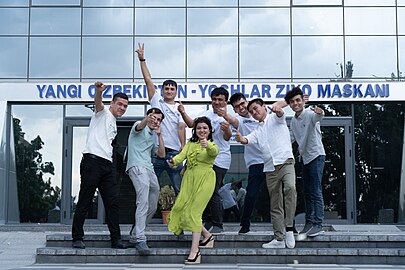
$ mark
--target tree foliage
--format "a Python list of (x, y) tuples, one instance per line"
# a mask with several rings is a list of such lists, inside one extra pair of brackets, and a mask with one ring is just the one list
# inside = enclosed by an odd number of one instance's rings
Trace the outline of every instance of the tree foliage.
[(29, 143), (24, 138), (24, 134), (19, 119), (13, 118), (15, 150), (17, 179), (19, 203), (20, 215), (20, 222), (46, 222), (48, 211), (56, 206), (56, 204), (60, 198), (60, 188), (51, 186), (50, 176), (45, 180), (46, 174), (54, 175), (54, 166), (52, 162), (44, 162), (42, 159), (42, 155), (40, 152), (44, 144), (39, 135)]

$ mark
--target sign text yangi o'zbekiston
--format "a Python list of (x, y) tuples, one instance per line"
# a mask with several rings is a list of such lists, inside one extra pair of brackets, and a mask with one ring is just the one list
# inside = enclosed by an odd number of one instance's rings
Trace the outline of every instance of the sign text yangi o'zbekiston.
[[(205, 102), (210, 101), (210, 94), (213, 89), (220, 86), (225, 87), (229, 91), (231, 95), (237, 92), (241, 92), (249, 99), (258, 98), (262, 98), (266, 101), (274, 101), (283, 98), (293, 87), (298, 86), (309, 96), (311, 101), (327, 102), (344, 101), (405, 101), (405, 83), (401, 82), (331, 82), (329, 83), (178, 83), (178, 100), (194, 102)], [(96, 92), (95, 85), (88, 83), (0, 83), (0, 100), (17, 101), (61, 101), (65, 102), (92, 101)], [(115, 93), (120, 92), (127, 94), (132, 102), (147, 102), (147, 89), (144, 84), (130, 83), (117, 83), (107, 84), (107, 88), (103, 94), (104, 99), (112, 98)], [(162, 86), (158, 84), (154, 87), (160, 92)]]

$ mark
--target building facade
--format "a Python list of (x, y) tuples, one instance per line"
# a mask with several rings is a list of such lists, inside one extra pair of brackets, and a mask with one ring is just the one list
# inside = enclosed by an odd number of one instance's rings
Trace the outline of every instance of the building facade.
[[(310, 104), (320, 104), (328, 115), (322, 123), (323, 137), (327, 155), (323, 182), (327, 222), (334, 223), (404, 222), (405, 218), (404, 133), (404, 78), (402, 66), (405, 62), (405, 0), (8, 0), (0, 2), (0, 86), (2, 141), (0, 190), (0, 222), (71, 222), (80, 182), (79, 165), (92, 110), (92, 81), (101, 80), (111, 85), (111, 91), (125, 91), (130, 94), (130, 108), (118, 123), (119, 129), (114, 160), (120, 187), (122, 222), (129, 223), (134, 207), (134, 193), (122, 167), (122, 156), (130, 126), (145, 113), (148, 107), (143, 81), (135, 51), (139, 44), (145, 44), (145, 56), (155, 84), (170, 78), (180, 82), (179, 97), (191, 114), (209, 108), (209, 92), (214, 86), (225, 85), (231, 92), (244, 91), (249, 98), (262, 97), (269, 102), (280, 99), (293, 85), (299, 85), (310, 94)], [(246, 170), (243, 160), (243, 146), (232, 143), (232, 164), (225, 181), (242, 180), (246, 186)], [(264, 189), (256, 206), (253, 221), (269, 221), (268, 197)], [(96, 195), (90, 220), (101, 223), (104, 219), (102, 204)], [(300, 170), (297, 164), (297, 188), (301, 192)], [(299, 196), (297, 214), (303, 212), (303, 199)], [(26, 188), (33, 186), (40, 194), (38, 200), (35, 193)], [(38, 179), (48, 184), (36, 186)], [(31, 210), (37, 204), (38, 211)]]

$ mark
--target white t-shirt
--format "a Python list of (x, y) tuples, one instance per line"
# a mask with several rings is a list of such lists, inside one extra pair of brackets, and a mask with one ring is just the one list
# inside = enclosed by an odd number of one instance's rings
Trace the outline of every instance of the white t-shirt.
[(84, 148), (83, 154), (88, 153), (93, 154), (102, 158), (112, 161), (112, 156), (113, 148), (111, 144), (117, 134), (116, 119), (110, 111), (105, 105), (103, 110), (96, 113), (92, 116), (88, 130), (85, 149)]
[[(248, 167), (255, 164), (260, 164), (264, 163), (263, 160), (261, 151), (258, 144), (249, 144), (245, 145), (244, 157), (247, 169)], [(248, 135), (249, 134), (255, 129), (259, 126), (259, 122), (256, 120), (251, 116), (247, 117), (243, 117), (239, 115), (235, 116), (239, 123), (238, 126), (238, 131), (244, 136)]]
[(213, 128), (213, 142), (218, 145), (220, 151), (216, 158), (213, 164), (221, 168), (228, 169), (230, 168), (231, 161), (230, 142), (231, 141), (226, 141), (223, 137), (223, 133), (220, 128), (221, 123), (227, 121), (222, 117), (220, 117), (216, 114), (210, 109), (202, 113), (200, 116), (204, 116), (208, 117), (211, 121), (211, 124)]
[[(165, 147), (175, 150), (179, 151), (181, 146), (178, 130), (179, 124), (180, 122), (184, 123), (183, 119), (177, 109), (179, 105), (178, 103), (172, 104), (165, 103), (163, 98), (157, 93), (155, 93), (150, 101), (151, 107), (159, 108), (163, 112), (164, 118), (161, 124), (161, 131), (163, 135)], [(158, 139), (155, 133), (154, 136), (154, 143), (158, 146)]]
[(264, 121), (260, 123), (258, 128), (252, 131), (249, 135), (245, 136), (248, 140), (248, 144), (258, 144), (263, 156), (264, 164), (264, 172), (270, 172), (275, 170), (275, 166), (283, 164), (288, 158), (293, 158), (292, 147), (291, 143), (290, 134), (286, 123), (285, 114), (281, 117), (278, 117), (275, 113), (267, 115)]

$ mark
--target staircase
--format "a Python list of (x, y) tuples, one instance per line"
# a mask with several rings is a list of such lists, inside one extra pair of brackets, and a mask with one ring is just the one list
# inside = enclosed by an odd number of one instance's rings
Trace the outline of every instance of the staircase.
[[(327, 226), (325, 234), (301, 241), (297, 241), (295, 249), (267, 249), (261, 248), (262, 244), (270, 241), (272, 237), (271, 224), (252, 225), (251, 232), (245, 235), (237, 235), (239, 225), (226, 225), (224, 234), (216, 235), (214, 249), (201, 249), (202, 263), (230, 264), (228, 263), (283, 264), (300, 263), (309, 264), (405, 264), (405, 232), (393, 225), (343, 225)], [(36, 263), (171, 263), (175, 264), (182, 263), (188, 254), (191, 243), (191, 234), (176, 236), (168, 232), (166, 225), (154, 224), (149, 226), (147, 232), (148, 244), (152, 249), (152, 254), (148, 256), (140, 256), (136, 249), (118, 250), (110, 248), (110, 240), (107, 232), (97, 233), (86, 233), (85, 239), (86, 249), (82, 250), (71, 248), (71, 237), (69, 233), (57, 233), (48, 235), (46, 241), (46, 247), (37, 248)], [(129, 237), (123, 233), (122, 241), (128, 241)]]

